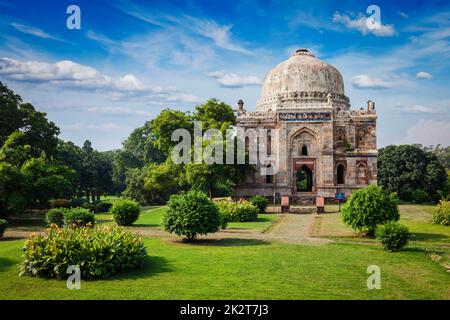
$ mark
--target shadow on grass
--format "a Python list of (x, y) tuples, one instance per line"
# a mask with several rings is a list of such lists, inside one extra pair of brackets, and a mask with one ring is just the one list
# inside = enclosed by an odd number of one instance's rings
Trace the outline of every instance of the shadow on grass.
[(271, 243), (263, 240), (254, 239), (232, 238), (223, 238), (221, 239), (197, 239), (192, 241), (188, 241), (184, 239), (178, 239), (174, 240), (174, 242), (192, 245), (197, 246), (246, 246), (267, 245)]
[(417, 241), (436, 240), (446, 240), (450, 239), (450, 237), (446, 235), (442, 234), (430, 233), (419, 233), (415, 232), (411, 234), (414, 236), (410, 240)]
[(133, 279), (137, 279), (149, 277), (154, 276), (161, 273), (172, 272), (173, 268), (170, 267), (170, 263), (166, 258), (159, 256), (147, 256), (147, 257), (142, 268), (137, 270), (129, 271), (120, 274), (114, 275), (110, 278), (105, 279), (108, 280), (118, 280)]
[(0, 272), (4, 271), (7, 268), (13, 265), (15, 265), (15, 262), (12, 260), (7, 258), (1, 257), (0, 258)]

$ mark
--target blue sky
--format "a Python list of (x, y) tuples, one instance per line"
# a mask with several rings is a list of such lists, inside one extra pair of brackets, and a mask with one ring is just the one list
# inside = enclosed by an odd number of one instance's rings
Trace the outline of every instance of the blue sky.
[[(244, 99), (247, 109), (253, 110), (259, 97), (261, 83), (269, 70), (288, 57), (298, 47), (308, 48), (319, 58), (333, 65), (341, 71), (345, 82), (345, 90), (354, 109), (366, 106), (366, 100), (375, 100), (378, 114), (378, 146), (406, 143), (441, 144), (448, 145), (450, 139), (450, 3), (446, 1), (242, 1), (61, 1), (0, 1), (0, 79), (49, 116), (61, 129), (61, 138), (80, 144), (87, 138), (100, 150), (118, 148), (131, 131), (154, 117), (165, 107), (187, 110), (211, 97), (216, 97), (234, 106), (237, 99)], [(365, 26), (367, 6), (377, 4), (381, 10), (381, 29), (371, 31)], [(67, 6), (77, 4), (81, 10), (81, 30), (69, 30), (66, 26)]]

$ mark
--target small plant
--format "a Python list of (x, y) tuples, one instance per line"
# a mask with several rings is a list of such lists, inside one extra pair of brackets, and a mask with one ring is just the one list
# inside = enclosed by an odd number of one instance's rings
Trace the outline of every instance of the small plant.
[(54, 200), (50, 200), (49, 203), (51, 208), (69, 208), (71, 205), (71, 201), (67, 199), (52, 199)]
[(400, 217), (397, 202), (397, 197), (395, 193), (388, 193), (378, 186), (372, 185), (365, 188), (353, 192), (344, 205), (342, 210), (343, 214), (343, 221), (354, 229), (361, 231), (367, 231), (368, 235), (374, 236), (377, 225), (382, 224), (388, 221), (398, 221)]
[(430, 197), (429, 194), (425, 191), (421, 189), (416, 189), (418, 190), (413, 191), (412, 195), (414, 202), (418, 203), (422, 203), (430, 201)]
[(180, 195), (173, 195), (168, 202), (169, 208), (163, 218), (163, 223), (164, 229), (168, 232), (177, 234), (177, 235), (186, 237), (190, 241), (195, 239), (198, 234), (202, 235), (210, 233), (217, 232), (223, 224), (223, 220), (216, 205), (210, 200), (206, 194), (200, 191), (192, 190)]
[(218, 201), (217, 205), (222, 215), (225, 216), (228, 222), (241, 222), (256, 221), (258, 217), (259, 210), (256, 206), (249, 202), (244, 200), (238, 202), (226, 201)]
[(48, 234), (33, 234), (26, 242), (24, 248), (24, 260), (20, 266), (20, 275), (28, 275), (37, 277), (54, 278), (62, 279), (68, 277), (67, 268), (71, 265), (79, 265), (82, 279), (105, 278), (122, 271), (142, 267), (147, 255), (146, 250), (141, 239), (134, 234), (121, 227), (115, 226), (97, 226), (90, 228), (83, 227), (79, 228), (59, 228), (53, 225)]
[(0, 238), (2, 238), (5, 231), (8, 225), (8, 222), (6, 220), (2, 219), (0, 219)]
[(49, 210), (46, 214), (46, 219), (45, 219), (48, 226), (50, 226), (53, 224), (57, 225), (58, 227), (62, 227), (64, 224), (64, 215), (67, 210), (68, 212), (68, 209), (62, 208), (54, 208)]
[(251, 203), (258, 208), (259, 212), (260, 213), (264, 213), (268, 205), (268, 201), (266, 197), (259, 195), (254, 195), (250, 200)]
[(93, 213), (86, 209), (82, 208), (70, 208), (72, 209), (67, 209), (64, 213), (64, 226), (90, 226), (95, 224), (95, 216)]
[(349, 143), (345, 142), (347, 143), (344, 143), (342, 147), (344, 152), (349, 152), (354, 150), (353, 146)]
[(402, 249), (402, 248), (406, 246), (410, 238), (410, 234), (408, 228), (397, 222), (393, 221), (389, 221), (382, 226), (377, 229), (376, 235), (386, 250), (391, 251), (398, 251)]
[(132, 225), (139, 217), (140, 213), (140, 209), (139, 204), (133, 201), (129, 200), (122, 200), (115, 202), (110, 211), (113, 215), (114, 219), (118, 225), (127, 226)]
[(432, 221), (432, 223), (436, 224), (445, 225), (450, 225), (450, 201), (441, 200), (434, 211)]

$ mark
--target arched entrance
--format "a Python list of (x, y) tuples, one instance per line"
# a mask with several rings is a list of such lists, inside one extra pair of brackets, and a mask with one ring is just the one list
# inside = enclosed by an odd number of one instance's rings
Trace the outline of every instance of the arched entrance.
[(312, 191), (313, 183), (313, 172), (305, 165), (304, 165), (299, 169), (297, 170), (296, 175), (296, 191), (299, 192), (310, 192)]

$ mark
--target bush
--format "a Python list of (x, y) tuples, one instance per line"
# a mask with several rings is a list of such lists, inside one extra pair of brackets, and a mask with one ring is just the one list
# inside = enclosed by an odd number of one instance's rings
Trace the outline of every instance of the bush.
[(189, 240), (193, 240), (199, 233), (200, 235), (217, 232), (222, 225), (223, 220), (216, 205), (201, 191), (191, 190), (191, 191), (178, 195), (173, 195), (168, 202), (169, 208), (163, 218), (163, 225), (165, 230), (171, 233), (186, 237)]
[(134, 234), (119, 226), (98, 226), (91, 228), (60, 228), (53, 226), (47, 235), (41, 235), (37, 234), (30, 237), (26, 242), (24, 248), (24, 260), (20, 266), (20, 275), (27, 275), (39, 277), (63, 279), (67, 277), (67, 268), (71, 265), (79, 265), (82, 279), (97, 278), (104, 278), (122, 271), (142, 267), (146, 257), (146, 250), (141, 239)]
[(409, 202), (413, 201), (413, 192), (411, 190), (407, 189), (408, 190), (402, 190), (399, 194), (399, 198), (403, 201)]
[(217, 202), (217, 205), (221, 214), (225, 217), (228, 222), (241, 222), (256, 221), (258, 216), (259, 211), (257, 207), (248, 201), (243, 200), (238, 202), (227, 201), (223, 201)]
[(64, 213), (64, 226), (85, 226), (94, 225), (95, 223), (95, 215), (90, 211), (86, 209), (82, 208), (70, 208), (72, 209), (67, 209)]
[(406, 246), (410, 238), (410, 234), (407, 227), (404, 226), (397, 222), (393, 221), (388, 221), (384, 225), (377, 229), (376, 235), (386, 250), (393, 251), (397, 251), (401, 250), (405, 246)]
[(54, 209), (50, 209), (46, 214), (46, 221), (47, 225), (51, 226), (53, 224), (57, 225), (58, 227), (62, 227), (64, 224), (64, 216), (65, 212), (69, 209), (61, 208), (52, 208)]
[(6, 220), (2, 219), (0, 219), (0, 238), (2, 238), (5, 231), (8, 225), (8, 222)]
[(71, 201), (67, 199), (52, 199), (54, 200), (50, 200), (49, 203), (51, 208), (69, 208), (71, 205)]
[(264, 213), (268, 205), (268, 201), (266, 197), (259, 195), (254, 195), (250, 200), (251, 203), (258, 208), (259, 212), (260, 213)]
[(416, 189), (412, 194), (412, 195), (414, 202), (419, 203), (427, 202), (431, 200), (430, 199), (429, 194), (425, 191), (420, 189)]
[(75, 198), (70, 201), (70, 207), (74, 207), (72, 208), (78, 207), (82, 207), (83, 205), (84, 204), (89, 202), (89, 201), (83, 198)]
[(140, 209), (139, 205), (135, 202), (130, 200), (122, 200), (115, 202), (110, 211), (113, 215), (113, 217), (117, 224), (125, 226), (132, 225), (139, 217), (140, 213)]
[(397, 221), (400, 217), (397, 204), (397, 198), (395, 193), (388, 193), (381, 188), (374, 185), (372, 185), (365, 188), (354, 191), (347, 200), (342, 209), (343, 215), (343, 221), (354, 229), (361, 231), (366, 231), (370, 235), (374, 235), (377, 225), (382, 224), (388, 221)]
[(108, 202), (99, 201), (96, 201), (92, 202), (86, 202), (81, 205), (81, 207), (87, 209), (92, 212), (94, 213), (98, 213), (107, 212), (111, 209), (112, 205), (112, 204)]
[(446, 225), (450, 225), (450, 201), (441, 200), (437, 206), (433, 214), (432, 223), (437, 224)]

